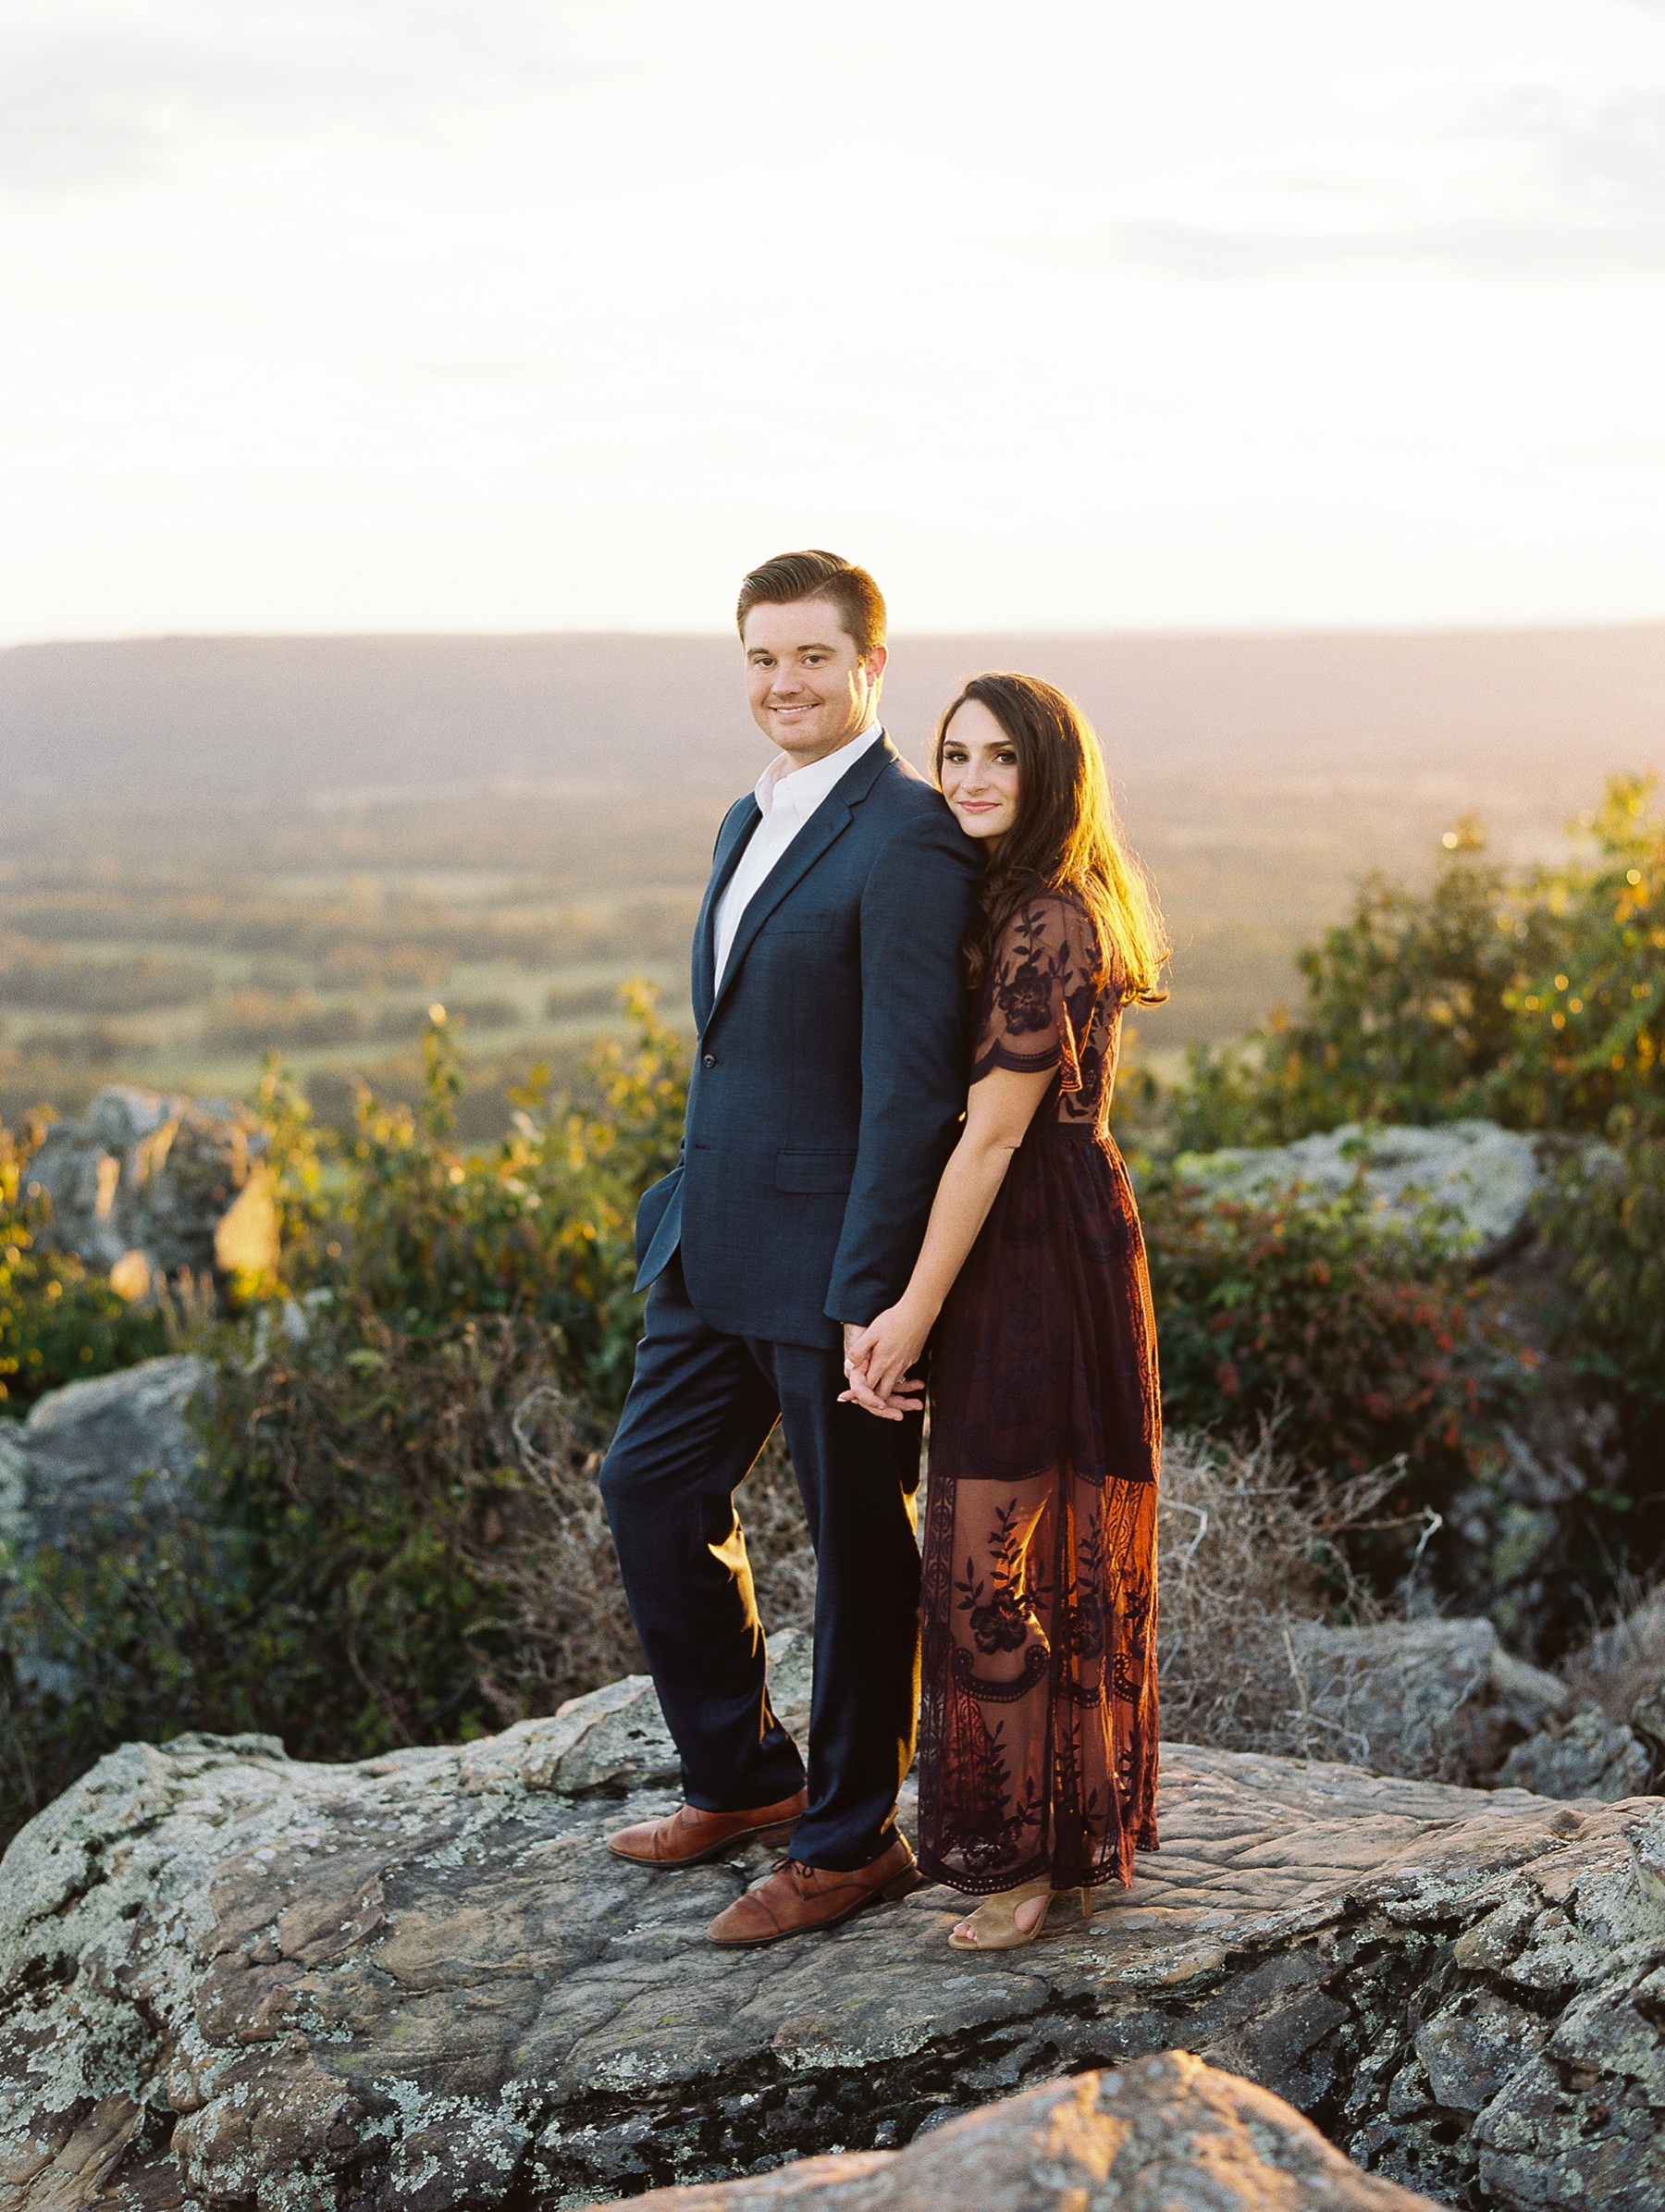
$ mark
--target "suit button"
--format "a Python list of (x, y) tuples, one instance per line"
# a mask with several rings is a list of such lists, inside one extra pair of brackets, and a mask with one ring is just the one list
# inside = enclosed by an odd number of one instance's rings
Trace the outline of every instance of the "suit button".
[(703, 1056), (703, 1063), (706, 1068), (714, 1068), (717, 1064), (717, 1059), (715, 1055), (708, 1053)]

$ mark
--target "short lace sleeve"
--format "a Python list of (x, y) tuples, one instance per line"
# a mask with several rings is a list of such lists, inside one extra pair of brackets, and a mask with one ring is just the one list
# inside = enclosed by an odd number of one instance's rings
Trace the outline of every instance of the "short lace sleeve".
[(1027, 1074), (1058, 1069), (1061, 1094), (1081, 1089), (1080, 1057), (1098, 996), (1092, 982), (1096, 942), (1090, 919), (1076, 902), (1061, 893), (1038, 896), (1018, 908), (1005, 928), (990, 970), (970, 1079), (974, 1083), (998, 1067)]

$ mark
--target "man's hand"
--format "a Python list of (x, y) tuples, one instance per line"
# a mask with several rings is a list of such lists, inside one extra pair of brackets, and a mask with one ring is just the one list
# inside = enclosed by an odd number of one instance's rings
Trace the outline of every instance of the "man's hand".
[(922, 1351), (929, 1329), (899, 1306), (889, 1308), (865, 1328), (845, 1323), (845, 1371), (848, 1386), (838, 1401), (857, 1404), (879, 1417), (894, 1421), (923, 1408), (923, 1382), (910, 1372)]

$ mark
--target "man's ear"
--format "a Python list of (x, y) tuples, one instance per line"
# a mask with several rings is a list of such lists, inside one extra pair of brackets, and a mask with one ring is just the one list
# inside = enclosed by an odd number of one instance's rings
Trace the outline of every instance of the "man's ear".
[(863, 665), (870, 682), (876, 686), (882, 678), (888, 661), (888, 648), (882, 644), (874, 647), (864, 659)]

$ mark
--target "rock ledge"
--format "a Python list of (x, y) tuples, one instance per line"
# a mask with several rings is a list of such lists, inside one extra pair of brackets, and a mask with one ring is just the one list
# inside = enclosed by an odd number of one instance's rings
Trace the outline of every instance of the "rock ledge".
[[(672, 1876), (621, 1866), (603, 1848), (610, 1827), (673, 1804), (663, 1729), (648, 1685), (630, 1681), (496, 1738), (330, 1767), (291, 1761), (267, 1738), (190, 1739), (113, 1753), (15, 1840), (0, 1878), (0, 2193), (14, 2206), (229, 2207), (539, 2208), (759, 2172), (806, 2154), (898, 2148), (941, 2120), (1042, 2082), (1182, 2047), (1285, 2098), (1368, 2169), (1449, 2203), (1634, 2207), (1665, 2202), (1665, 1840), (1659, 1800), (1570, 1804), (1386, 1779), (1345, 1767), (1166, 1747), (1161, 1849), (1130, 1893), (1020, 1952), (976, 1961), (945, 1950), (952, 1897), (931, 1888), (832, 1934), (759, 1953), (713, 1953), (703, 1927), (767, 1862), (756, 1853)], [(800, 1711), (808, 1651), (778, 1638), (779, 1703)]]

